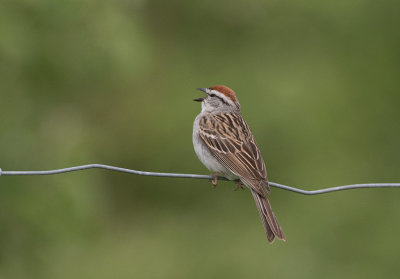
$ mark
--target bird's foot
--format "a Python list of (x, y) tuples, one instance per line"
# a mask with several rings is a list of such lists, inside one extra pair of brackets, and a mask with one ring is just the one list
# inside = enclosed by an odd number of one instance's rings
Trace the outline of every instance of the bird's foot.
[(211, 176), (215, 177), (211, 180), (211, 182), (213, 186), (213, 188), (216, 188), (218, 182), (218, 178), (219, 174), (217, 173), (215, 173)]
[(234, 190), (236, 191), (236, 190), (240, 189), (244, 189), (243, 183), (239, 180), (236, 180), (235, 182), (237, 186)]

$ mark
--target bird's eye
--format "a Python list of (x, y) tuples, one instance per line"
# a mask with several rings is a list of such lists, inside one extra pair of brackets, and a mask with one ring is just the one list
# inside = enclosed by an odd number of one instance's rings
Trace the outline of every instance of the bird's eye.
[(208, 95), (211, 97), (215, 97), (217, 95), (213, 94)]

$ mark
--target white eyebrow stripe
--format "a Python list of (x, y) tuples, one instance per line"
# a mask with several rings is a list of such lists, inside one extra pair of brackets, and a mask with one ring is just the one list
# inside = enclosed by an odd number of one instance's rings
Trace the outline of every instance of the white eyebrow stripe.
[(222, 93), (216, 90), (209, 90), (209, 94), (214, 94), (219, 97), (221, 98), (228, 103), (233, 106), (236, 106), (234, 102), (228, 97)]

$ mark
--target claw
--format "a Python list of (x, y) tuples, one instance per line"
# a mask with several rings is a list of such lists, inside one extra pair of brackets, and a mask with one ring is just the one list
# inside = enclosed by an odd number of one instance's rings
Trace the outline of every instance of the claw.
[(213, 186), (213, 188), (216, 188), (218, 181), (218, 173), (213, 174), (214, 177), (211, 181), (211, 182)]

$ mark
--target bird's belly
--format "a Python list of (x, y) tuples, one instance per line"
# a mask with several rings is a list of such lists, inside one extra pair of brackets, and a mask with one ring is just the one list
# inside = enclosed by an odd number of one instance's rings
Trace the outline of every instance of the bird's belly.
[(200, 144), (195, 145), (195, 151), (197, 155), (200, 160), (210, 171), (215, 172), (221, 172), (225, 173), (227, 171), (225, 167), (220, 164), (210, 152), (206, 146), (202, 143), (198, 143)]
[(229, 170), (222, 165), (211, 153), (208, 149), (208, 148), (202, 141), (198, 135), (194, 135), (193, 139), (194, 147), (196, 153), (201, 162), (212, 172), (214, 173), (218, 173), (223, 176), (227, 178), (227, 179), (234, 180), (238, 179), (238, 177)]

